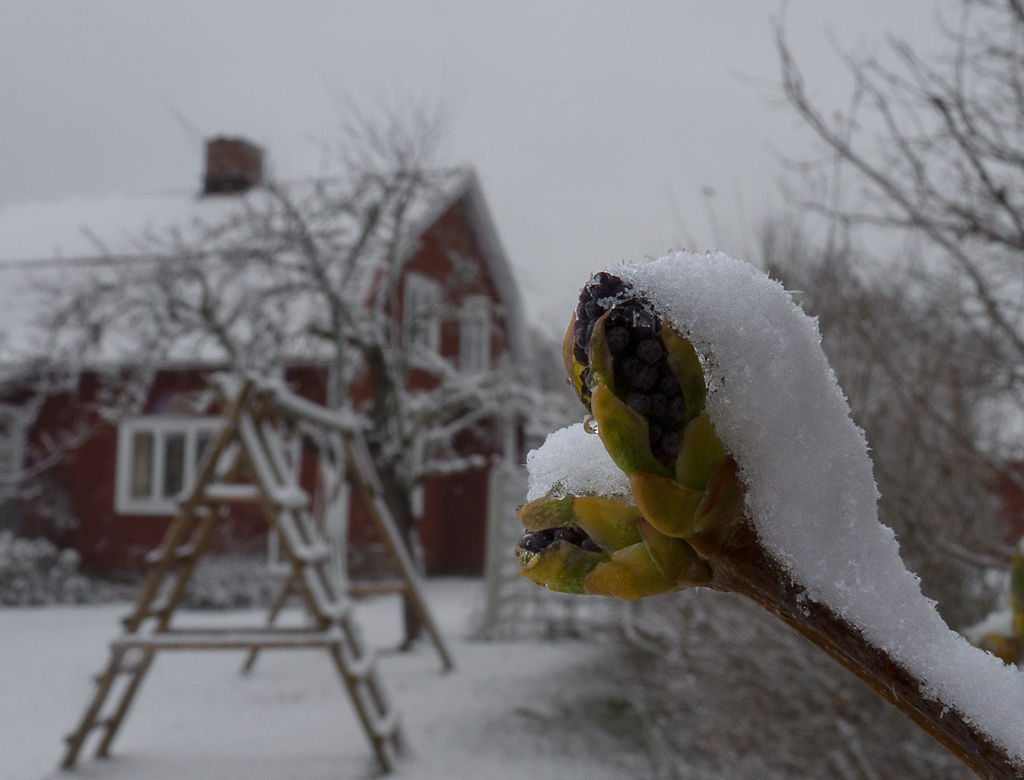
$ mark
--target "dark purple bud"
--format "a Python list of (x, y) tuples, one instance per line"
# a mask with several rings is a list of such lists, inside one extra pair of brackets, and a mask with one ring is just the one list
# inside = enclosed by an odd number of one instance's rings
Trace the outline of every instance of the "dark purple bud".
[(680, 439), (678, 435), (668, 432), (663, 435), (661, 442), (661, 447), (662, 453), (665, 457), (670, 459), (675, 457), (678, 453), (680, 448)]
[(663, 435), (663, 431), (661, 427), (653, 423), (649, 423), (648, 427), (649, 431), (649, 444), (653, 450), (659, 443)]
[(543, 532), (538, 532), (534, 533), (527, 533), (521, 539), (518, 545), (521, 549), (531, 552), (538, 552), (547, 547), (553, 541), (553, 537), (548, 539)]
[(622, 352), (628, 348), (630, 340), (629, 333), (624, 327), (613, 327), (606, 331), (606, 340), (610, 350), (614, 355)]
[(571, 544), (578, 545), (587, 537), (585, 532), (578, 528), (570, 527), (561, 527), (555, 530), (554, 537), (555, 540), (563, 540)]
[(593, 300), (585, 304), (585, 312), (588, 319), (596, 319), (601, 316), (604, 310), (600, 304)]
[(573, 348), (573, 354), (576, 361), (583, 365), (588, 365), (588, 354), (585, 348), (576, 343)]
[(631, 393), (627, 398), (627, 405), (638, 414), (645, 417), (650, 409), (650, 400), (648, 396), (641, 393)]
[(634, 325), (638, 339), (647, 339), (656, 337), (657, 325), (657, 321), (654, 315), (650, 312), (641, 308), (635, 310), (634, 321)]
[(637, 375), (643, 367), (640, 361), (636, 357), (631, 357), (624, 360), (622, 363), (621, 369), (623, 377), (630, 383), (634, 383)]
[(636, 350), (637, 356), (646, 363), (654, 363), (662, 356), (663, 352), (662, 347), (656, 339), (649, 339), (640, 342)]
[(678, 380), (668, 367), (665, 366), (658, 382), (658, 389), (661, 393), (670, 398), (681, 394), (681, 389)]
[(668, 412), (668, 400), (663, 394), (654, 394), (650, 396), (649, 411), (650, 415), (656, 418), (664, 418)]
[(633, 380), (633, 386), (638, 390), (644, 391), (649, 390), (653, 387), (657, 380), (658, 375), (656, 370), (650, 366), (641, 366), (639, 370), (637, 371)]
[(593, 540), (588, 537), (579, 545), (582, 550), (592, 552), (601, 552), (601, 548)]
[(669, 403), (668, 414), (668, 418), (672, 423), (677, 424), (682, 422), (686, 415), (686, 407), (684, 398), (681, 394), (673, 398)]

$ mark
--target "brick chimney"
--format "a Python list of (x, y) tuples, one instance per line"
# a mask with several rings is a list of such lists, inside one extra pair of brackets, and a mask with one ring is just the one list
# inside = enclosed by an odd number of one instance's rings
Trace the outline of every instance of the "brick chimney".
[(263, 149), (243, 138), (217, 137), (208, 140), (206, 147), (206, 166), (203, 187), (203, 195), (242, 193), (262, 183), (263, 171)]

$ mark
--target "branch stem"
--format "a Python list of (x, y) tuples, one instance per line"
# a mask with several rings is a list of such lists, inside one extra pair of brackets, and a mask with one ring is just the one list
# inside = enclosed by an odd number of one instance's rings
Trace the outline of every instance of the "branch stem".
[(715, 590), (743, 595), (780, 619), (858, 677), (870, 688), (888, 701), (984, 780), (1008, 780), (1021, 777), (1021, 768), (1007, 752), (966, 719), (962, 713), (922, 694), (922, 681), (885, 652), (869, 643), (859, 629), (823, 605), (806, 598), (804, 589), (794, 583), (780, 565), (761, 544), (753, 527), (744, 521), (733, 532), (721, 554), (711, 562), (713, 577), (708, 586)]

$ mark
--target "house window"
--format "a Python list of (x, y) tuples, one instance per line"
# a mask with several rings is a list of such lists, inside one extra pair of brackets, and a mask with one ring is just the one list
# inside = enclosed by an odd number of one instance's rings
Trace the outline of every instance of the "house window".
[(150, 515), (167, 515), (177, 513), (179, 497), (191, 487), (201, 455), (221, 425), (220, 417), (192, 417), (172, 415), (151, 415), (128, 418), (121, 422), (119, 428), (116, 480), (116, 512), (123, 514)]
[(441, 288), (438, 282), (420, 274), (409, 272), (405, 277), (403, 303), (403, 332), (405, 349), (411, 352), (438, 354), (440, 346), (440, 318)]
[(491, 335), (490, 300), (485, 296), (468, 296), (464, 300), (460, 314), (459, 324), (460, 330), (460, 369), (466, 373), (481, 373), (490, 369), (490, 345)]

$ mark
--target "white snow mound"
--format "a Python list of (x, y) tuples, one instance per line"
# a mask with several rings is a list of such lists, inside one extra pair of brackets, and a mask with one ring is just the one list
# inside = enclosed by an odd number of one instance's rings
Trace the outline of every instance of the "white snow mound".
[(551, 492), (554, 499), (567, 495), (630, 496), (630, 486), (625, 474), (615, 465), (598, 436), (585, 431), (582, 424), (578, 423), (550, 434), (541, 447), (528, 453), (527, 464), (529, 475), (527, 502), (536, 500)]
[[(892, 655), (925, 683), (925, 694), (962, 713), (1019, 760), (1024, 760), (1024, 674), (973, 646), (946, 626), (932, 601), (922, 595), (918, 578), (903, 565), (893, 532), (877, 520), (877, 493), (864, 434), (851, 420), (848, 404), (822, 351), (816, 321), (805, 314), (781, 285), (750, 265), (719, 253), (674, 253), (654, 261), (608, 267), (608, 271), (640, 287), (660, 313), (694, 344), (703, 362), (709, 391), (706, 409), (722, 441), (737, 460), (747, 491), (747, 511), (762, 541), (810, 596), (860, 628), (870, 642)], [(591, 437), (558, 433), (559, 451), (531, 453), (531, 495), (543, 495), (555, 472), (551, 457), (565, 457), (557, 479), (564, 484), (607, 483), (606, 466), (593, 479), (581, 473), (595, 457), (564, 452), (567, 446)], [(544, 472), (533, 473), (534, 464), (544, 464)]]

